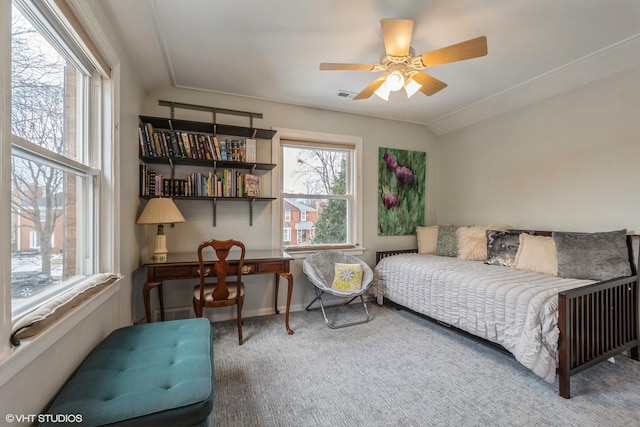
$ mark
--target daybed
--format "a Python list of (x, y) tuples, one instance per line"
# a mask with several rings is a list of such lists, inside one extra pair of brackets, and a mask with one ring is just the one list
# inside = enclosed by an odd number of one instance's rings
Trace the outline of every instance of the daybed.
[[(504, 347), (522, 364), (550, 383), (555, 381), (556, 367), (559, 372), (559, 395), (570, 398), (570, 376), (624, 351), (628, 351), (633, 359), (639, 360), (639, 312), (638, 263), (640, 235), (626, 235), (626, 230), (608, 233), (561, 233), (480, 229), (486, 239), (476, 243), (476, 254), (463, 253), (450, 238), (447, 243), (446, 235), (454, 229), (454, 236), (461, 238), (462, 227), (440, 227), (438, 232), (438, 239), (431, 249), (420, 248), (421, 239), (418, 235), (419, 249), (377, 252), (372, 291), (380, 305), (385, 298), (396, 304)], [(527, 262), (532, 254), (539, 260), (546, 257), (549, 263)], [(544, 244), (554, 252), (543, 254), (539, 245), (544, 239)], [(622, 255), (623, 259), (610, 255), (612, 251)]]

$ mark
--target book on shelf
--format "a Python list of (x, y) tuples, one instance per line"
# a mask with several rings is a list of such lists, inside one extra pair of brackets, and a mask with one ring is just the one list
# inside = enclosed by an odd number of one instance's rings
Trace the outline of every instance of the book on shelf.
[(260, 197), (261, 193), (261, 177), (251, 174), (245, 173), (243, 179), (243, 196), (248, 197)]
[(220, 160), (226, 161), (227, 159), (228, 161), (227, 150), (227, 140), (225, 139), (221, 139), (220, 141), (219, 139), (220, 151)]
[(222, 160), (220, 145), (218, 138), (214, 134), (213, 138), (213, 142), (215, 151), (215, 159), (218, 160)]
[(144, 156), (148, 155), (146, 154), (147, 152), (146, 143), (142, 129), (140, 125), (138, 128), (139, 141), (140, 147), (140, 156), (144, 157)]
[(140, 134), (142, 139), (141, 144), (144, 143), (144, 149), (141, 154), (144, 156), (153, 156), (155, 155), (153, 151), (152, 142), (152, 138), (149, 132), (148, 127), (144, 124), (140, 124)]
[(251, 138), (247, 138), (246, 140), (245, 138), (245, 157), (244, 161), (248, 163), (255, 163), (256, 161), (256, 140)]
[(244, 161), (244, 139), (232, 139), (227, 141), (227, 160), (240, 162)]

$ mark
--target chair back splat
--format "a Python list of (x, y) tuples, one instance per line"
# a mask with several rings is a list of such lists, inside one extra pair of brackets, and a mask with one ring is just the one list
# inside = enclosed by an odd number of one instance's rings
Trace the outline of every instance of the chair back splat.
[[(203, 317), (204, 308), (213, 308), (237, 305), (238, 334), (239, 344), (243, 345), (242, 332), (242, 322), (241, 313), (245, 292), (245, 287), (242, 281), (242, 273), (246, 249), (243, 243), (236, 240), (220, 240), (212, 239), (201, 243), (198, 247), (199, 274), (200, 278), (199, 283), (194, 289), (193, 305), (196, 317)], [(237, 267), (230, 267), (228, 260), (230, 252), (234, 248), (240, 250)], [(209, 248), (215, 252), (215, 259), (210, 259), (204, 252)], [(229, 280), (229, 276), (235, 276), (235, 280)], [(210, 278), (215, 278), (215, 282), (209, 282)]]

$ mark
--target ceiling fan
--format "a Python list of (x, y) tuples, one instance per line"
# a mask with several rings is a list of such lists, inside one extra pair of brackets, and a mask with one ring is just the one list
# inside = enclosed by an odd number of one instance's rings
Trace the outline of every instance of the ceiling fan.
[(379, 64), (324, 63), (320, 63), (320, 70), (349, 70), (379, 72), (386, 73), (375, 80), (355, 96), (354, 100), (366, 99), (374, 94), (387, 101), (390, 93), (404, 88), (409, 98), (418, 91), (430, 96), (447, 87), (445, 83), (423, 72), (424, 68), (483, 56), (487, 54), (487, 44), (485, 36), (479, 37), (425, 53), (416, 55), (413, 49), (410, 45), (413, 31), (414, 21), (407, 19), (381, 19), (381, 25), (385, 54)]

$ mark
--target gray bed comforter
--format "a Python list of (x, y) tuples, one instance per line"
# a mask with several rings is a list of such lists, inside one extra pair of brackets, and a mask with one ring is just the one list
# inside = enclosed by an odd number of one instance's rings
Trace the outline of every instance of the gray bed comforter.
[(420, 254), (403, 254), (382, 259), (375, 268), (372, 290), (380, 305), (385, 297), (400, 305), (500, 345), (512, 353), (519, 362), (550, 383), (555, 380), (558, 339), (558, 292), (595, 282), (588, 280), (570, 279), (516, 270), (508, 267), (489, 265), (476, 261), (468, 261), (450, 257)]

